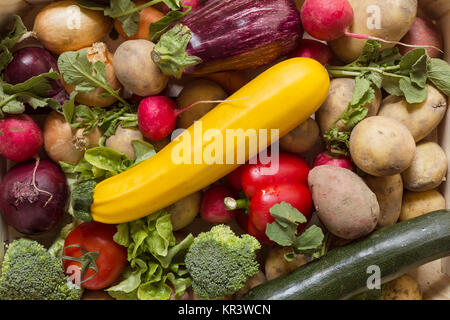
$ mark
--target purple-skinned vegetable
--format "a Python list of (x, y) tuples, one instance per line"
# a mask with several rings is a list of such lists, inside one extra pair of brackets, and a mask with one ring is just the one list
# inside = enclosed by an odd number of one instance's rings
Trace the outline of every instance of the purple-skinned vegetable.
[(0, 210), (6, 222), (20, 232), (29, 235), (39, 234), (50, 230), (58, 224), (65, 212), (68, 204), (69, 192), (65, 176), (57, 165), (49, 160), (39, 160), (20, 163), (7, 172), (0, 184)]
[[(56, 72), (59, 72), (56, 58), (48, 51), (40, 47), (25, 47), (13, 53), (13, 59), (4, 70), (3, 77), (5, 82), (15, 85), (24, 82), (32, 77), (49, 72), (51, 69)], [(64, 89), (60, 81), (52, 80), (50, 82), (52, 88), (47, 92), (47, 97), (57, 97), (62, 101), (67, 100), (62, 98), (64, 94), (60, 92)]]
[(189, 14), (162, 36), (152, 52), (152, 58), (165, 74), (181, 78), (181, 74), (205, 74), (222, 71), (239, 70), (251, 70), (270, 63), (294, 50), (303, 34), (299, 12), (292, 0), (208, 0), (201, 7)]

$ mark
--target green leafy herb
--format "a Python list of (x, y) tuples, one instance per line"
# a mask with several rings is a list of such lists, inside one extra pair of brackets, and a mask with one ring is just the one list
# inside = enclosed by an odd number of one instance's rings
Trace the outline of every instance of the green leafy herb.
[(441, 92), (450, 97), (450, 65), (446, 62), (440, 59), (433, 58), (428, 60), (427, 66), (427, 70), (428, 80), (434, 84)]
[(160, 68), (164, 74), (180, 78), (183, 72), (186, 67), (198, 64), (202, 61), (199, 57), (193, 56), (189, 56), (186, 52), (187, 46), (192, 36), (192, 33), (188, 27), (177, 24), (172, 28), (161, 36), (160, 41), (155, 46), (151, 54), (152, 59)]
[(288, 261), (292, 261), (297, 254), (313, 254), (322, 248), (322, 244), (324, 239), (324, 235), (321, 229), (315, 225), (311, 226), (298, 236), (297, 231), (299, 223), (306, 223), (307, 219), (295, 208), (291, 205), (285, 202), (282, 202), (273, 206), (270, 210), (271, 215), (275, 220), (272, 224), (268, 224), (266, 228), (266, 235), (273, 241), (282, 246), (292, 246), (292, 251), (286, 254), (284, 258)]
[(180, 20), (188, 14), (190, 13), (192, 7), (186, 6), (188, 9), (185, 11), (171, 11), (168, 13), (161, 19), (150, 24), (149, 29), (149, 37), (151, 41), (156, 43), (168, 28), (174, 23)]
[(48, 106), (53, 109), (57, 109), (60, 107), (59, 102), (54, 99), (46, 97), (48, 92), (51, 88), (49, 81), (59, 79), (59, 74), (50, 70), (48, 73), (44, 73), (30, 78), (24, 82), (14, 85), (5, 82), (0, 79), (0, 118), (4, 117), (4, 114), (22, 114), (25, 110), (25, 104), (29, 105), (34, 109)]
[(136, 140), (132, 142), (137, 158), (134, 162), (125, 155), (107, 147), (96, 147), (87, 150), (83, 158), (75, 165), (60, 161), (60, 165), (67, 178), (71, 193), (70, 204), (68, 211), (71, 215), (78, 219), (85, 221), (91, 221), (90, 207), (93, 202), (93, 192), (97, 183), (103, 180), (125, 171), (132, 167), (156, 154), (155, 148), (147, 142)]
[(164, 3), (172, 10), (181, 10), (181, 0), (156, 0), (150, 1), (139, 6), (136, 6), (132, 0), (111, 0), (109, 6), (100, 4), (94, 1), (88, 0), (79, 0), (78, 4), (82, 7), (92, 10), (103, 11), (104, 15), (119, 20), (122, 24), (122, 28), (127, 35), (127, 36), (131, 37), (137, 33), (138, 29), (138, 23), (140, 19), (140, 11), (145, 8), (160, 3)]
[(117, 299), (124, 300), (129, 299), (152, 300), (169, 300), (173, 289), (175, 293), (175, 298), (181, 297), (192, 282), (184, 265), (184, 257), (194, 238), (190, 233), (182, 242), (176, 243), (169, 214), (163, 210), (147, 217), (117, 226), (117, 232), (114, 236), (114, 241), (123, 246), (127, 247), (130, 267), (125, 270), (122, 276), (124, 280), (115, 286), (105, 289), (109, 294)]
[(423, 102), (427, 98), (428, 92), (426, 84), (429, 80), (440, 90), (448, 96), (450, 92), (450, 67), (447, 62), (439, 59), (431, 59), (424, 48), (415, 49), (402, 56), (396, 48), (381, 50), (381, 45), (378, 41), (368, 40), (360, 57), (353, 62), (345, 66), (326, 66), (331, 77), (354, 77), (356, 81), (353, 98), (344, 112), (324, 135), (329, 151), (338, 154), (348, 154), (348, 143), (352, 128), (367, 115), (367, 110), (364, 105), (371, 102), (374, 97), (374, 87), (382, 88), (392, 95), (403, 97), (410, 104)]
[(19, 15), (14, 15), (13, 20), (14, 18), (14, 23), (13, 27), (7, 35), (0, 42), (0, 72), (13, 60), (13, 56), (11, 50), (14, 46), (17, 43), (27, 34), (27, 30), (21, 19)]
[(329, 130), (323, 135), (327, 144), (327, 149), (334, 154), (348, 154), (350, 134), (352, 130), (356, 125), (358, 123), (366, 117), (368, 110), (365, 106), (373, 100), (375, 96), (375, 92), (369, 79), (360, 77), (356, 77), (355, 82), (355, 86), (352, 99), (346, 109), (333, 124)]
[(88, 53), (87, 49), (79, 51), (69, 51), (61, 54), (58, 59), (58, 67), (63, 77), (65, 82), (71, 85), (75, 85), (75, 91), (83, 93), (89, 93), (100, 87), (106, 91), (99, 95), (100, 98), (114, 97), (124, 105), (129, 107), (129, 105), (119, 94), (120, 88), (118, 91), (111, 88), (107, 80), (106, 67), (104, 63), (100, 61), (96, 61), (95, 63), (91, 63), (88, 59)]

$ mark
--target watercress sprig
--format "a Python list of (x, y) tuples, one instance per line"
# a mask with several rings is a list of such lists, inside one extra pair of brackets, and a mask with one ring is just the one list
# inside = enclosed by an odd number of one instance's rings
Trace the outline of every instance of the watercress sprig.
[(71, 85), (75, 85), (75, 91), (83, 93), (89, 93), (100, 87), (107, 91), (99, 95), (102, 97), (114, 97), (124, 105), (129, 107), (129, 103), (124, 100), (119, 94), (120, 90), (113, 90), (107, 80), (106, 66), (103, 62), (99, 61), (92, 63), (88, 60), (88, 53), (87, 49), (79, 51), (69, 51), (61, 54), (58, 59), (58, 67), (63, 77), (65, 82)]
[(139, 13), (144, 8), (155, 5), (159, 3), (164, 3), (172, 10), (176, 11), (182, 9), (181, 0), (153, 0), (138, 6), (131, 0), (111, 0), (109, 6), (107, 5), (103, 6), (96, 2), (91, 0), (79, 0), (78, 5), (87, 9), (99, 11), (103, 11), (104, 15), (118, 20), (122, 23), (122, 27), (125, 33), (130, 37), (136, 34), (138, 30), (138, 24), (140, 17)]
[(352, 129), (362, 120), (366, 117), (368, 110), (365, 106), (375, 98), (374, 88), (377, 87), (392, 95), (404, 97), (409, 104), (420, 103), (427, 99), (428, 92), (426, 84), (429, 82), (446, 95), (450, 95), (450, 67), (448, 63), (440, 59), (430, 58), (423, 48), (415, 49), (402, 56), (396, 47), (390, 49), (380, 50), (381, 45), (378, 41), (368, 40), (360, 57), (350, 64), (343, 66), (326, 66), (327, 70), (331, 77), (350, 77), (355, 78), (355, 86), (352, 99), (347, 108), (324, 135), (329, 152), (337, 154), (348, 154), (349, 140)]

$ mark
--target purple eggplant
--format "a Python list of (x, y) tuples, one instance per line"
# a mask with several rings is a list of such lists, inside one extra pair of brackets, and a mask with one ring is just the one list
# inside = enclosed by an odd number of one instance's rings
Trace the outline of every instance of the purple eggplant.
[(201, 7), (185, 17), (162, 36), (152, 52), (152, 58), (165, 74), (179, 77), (183, 74), (205, 74), (223, 71), (238, 70), (251, 70), (270, 63), (294, 50), (303, 34), (299, 12), (292, 0), (208, 0)]

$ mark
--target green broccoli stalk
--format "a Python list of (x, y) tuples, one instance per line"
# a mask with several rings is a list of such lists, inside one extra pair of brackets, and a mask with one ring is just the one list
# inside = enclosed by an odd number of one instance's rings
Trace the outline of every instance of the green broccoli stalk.
[(200, 233), (194, 240), (187, 253), (185, 259), (186, 266), (193, 280), (192, 287), (198, 298), (203, 299), (218, 299), (234, 293), (243, 288), (247, 280), (259, 272), (259, 265), (256, 259), (256, 251), (262, 247), (255, 238), (247, 234), (240, 237), (236, 236), (228, 226), (224, 225), (216, 225), (208, 232)]
[(3, 261), (0, 279), (0, 300), (79, 300), (81, 297), (82, 289), (71, 282), (64, 272), (62, 267), (61, 260), (53, 256), (39, 243), (30, 239), (22, 238), (12, 242), (8, 247)]

